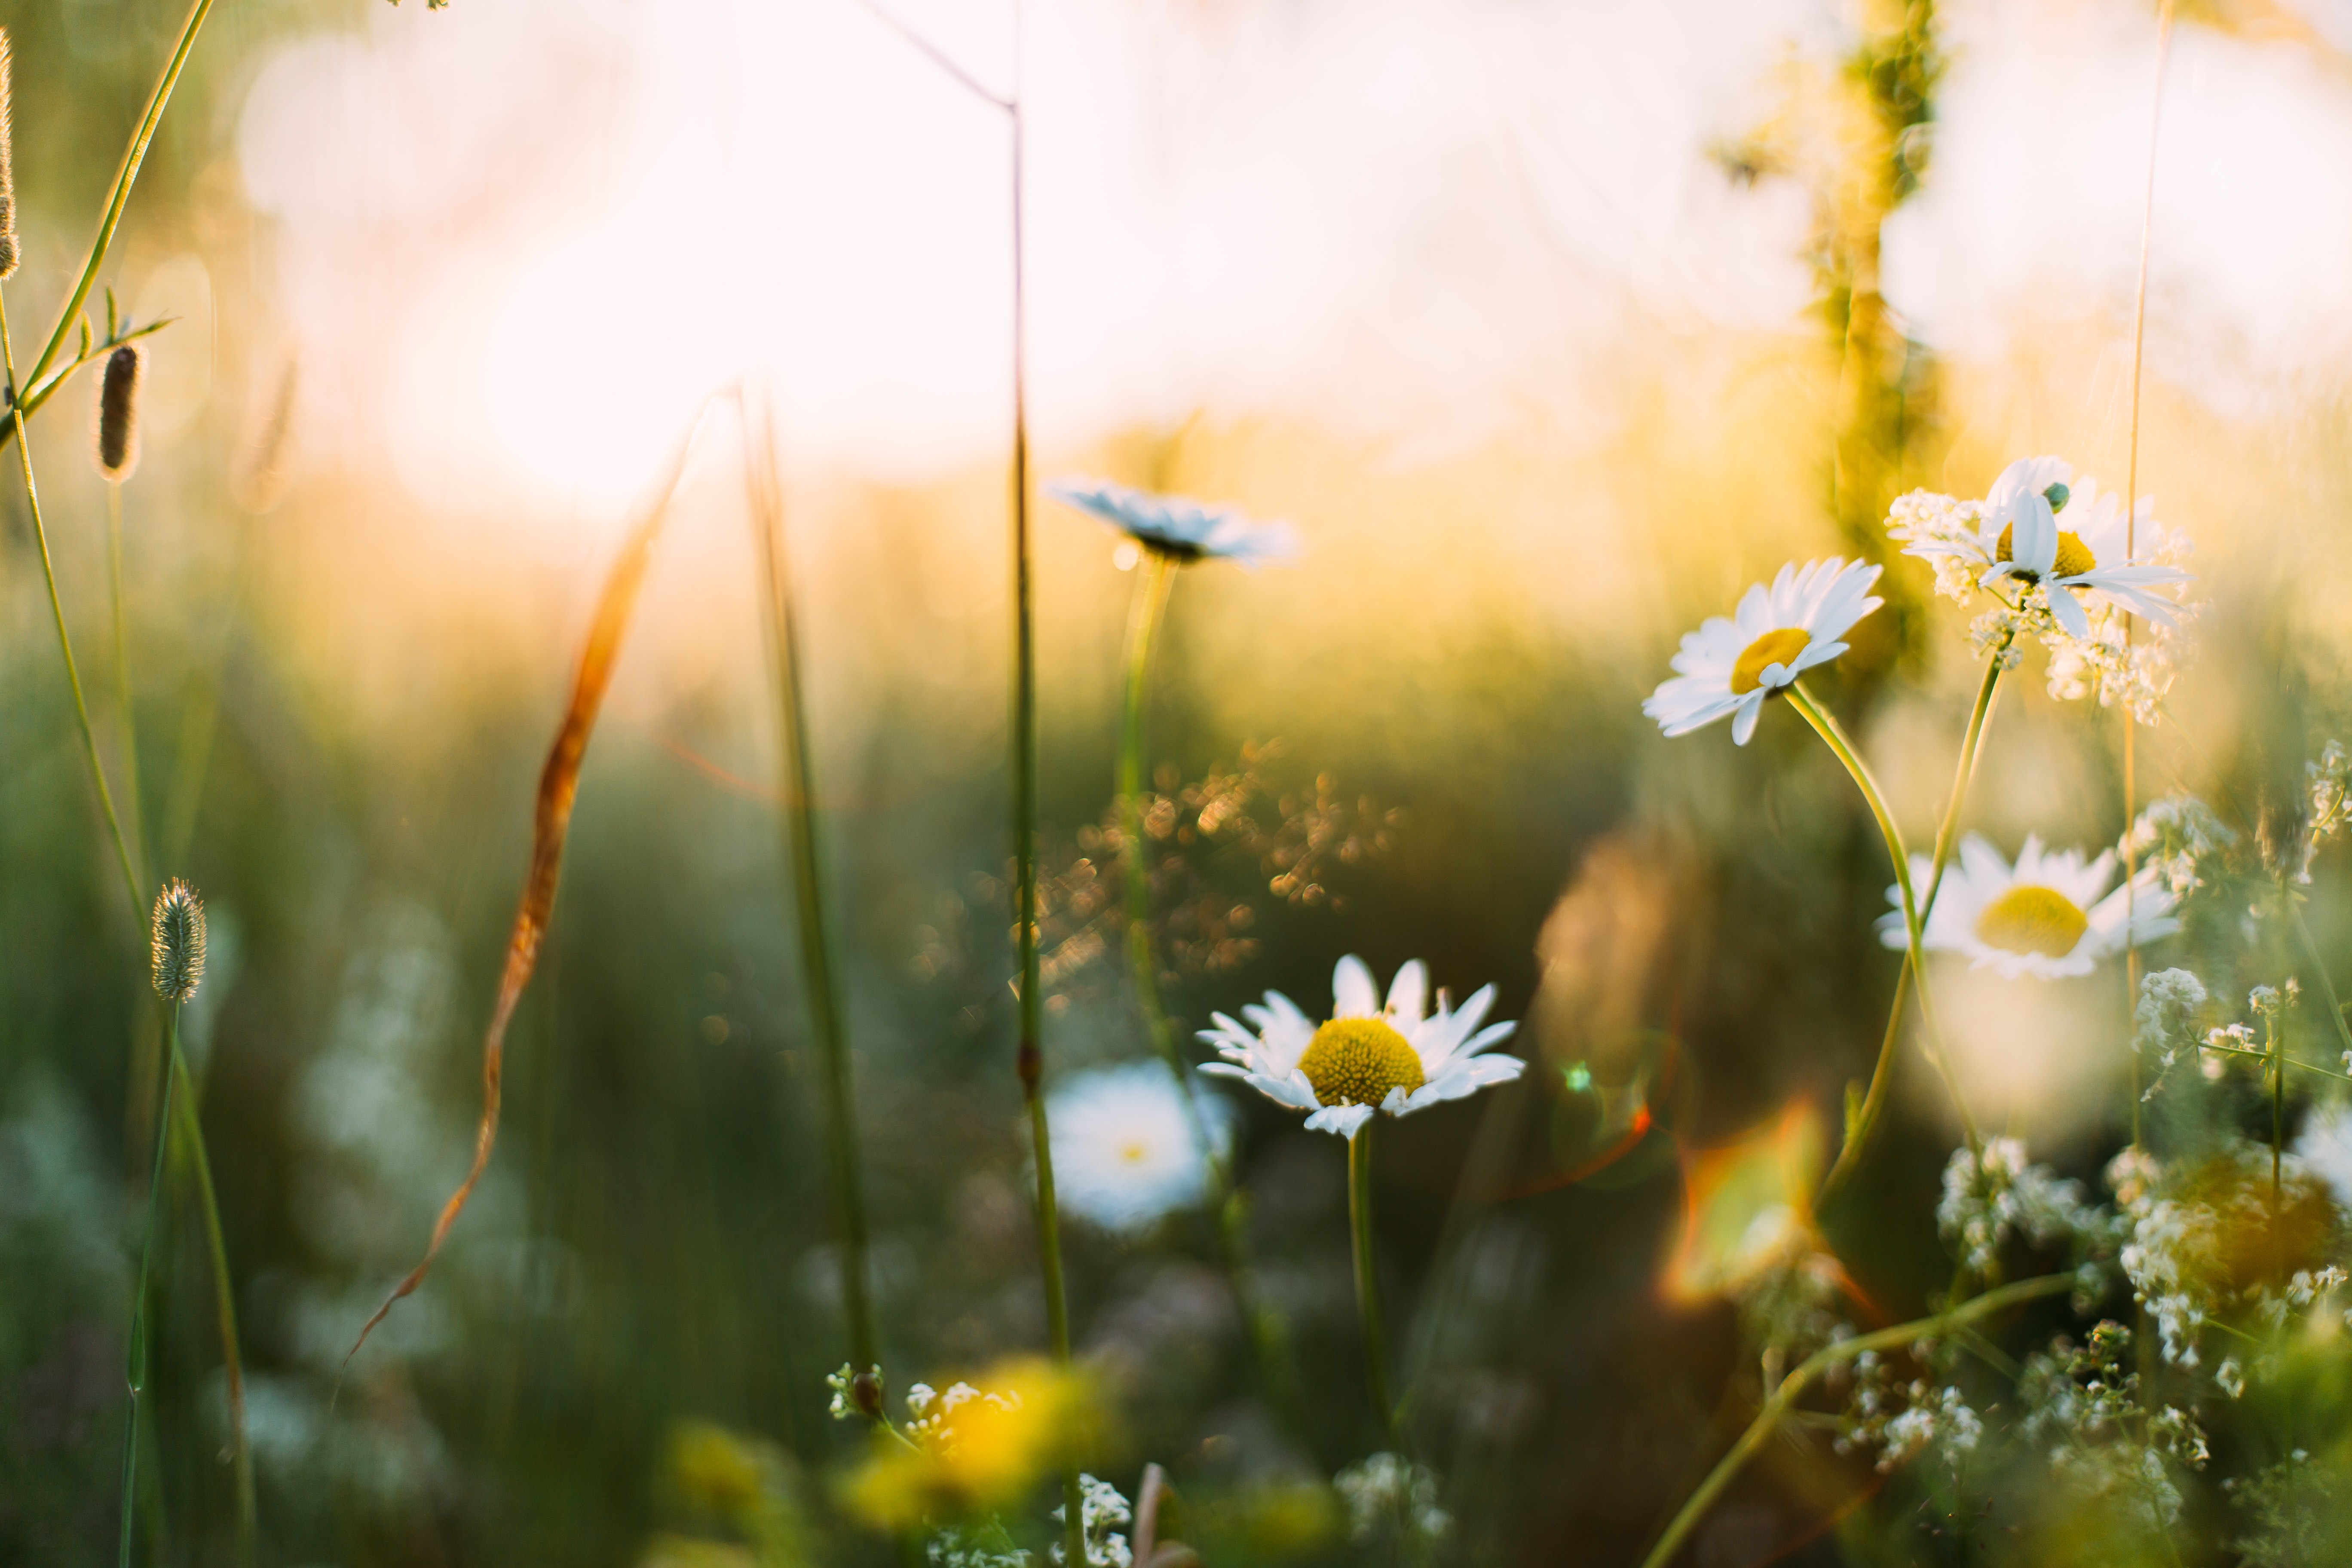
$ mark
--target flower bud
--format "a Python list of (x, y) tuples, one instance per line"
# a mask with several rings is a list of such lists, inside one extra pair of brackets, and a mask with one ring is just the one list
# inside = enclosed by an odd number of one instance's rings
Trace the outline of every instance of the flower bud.
[(2063, 510), (2071, 498), (2071, 489), (2064, 482), (2054, 482), (2045, 488), (2042, 493), (2054, 513)]
[(118, 483), (128, 479), (138, 460), (137, 400), (143, 359), (138, 345), (126, 343), (115, 349), (106, 360), (100, 385), (96, 447), (96, 462), (104, 478)]
[(153, 984), (158, 994), (168, 1002), (179, 1004), (192, 999), (201, 983), (205, 961), (205, 915), (201, 899), (193, 887), (176, 877), (166, 883), (157, 897), (151, 926)]

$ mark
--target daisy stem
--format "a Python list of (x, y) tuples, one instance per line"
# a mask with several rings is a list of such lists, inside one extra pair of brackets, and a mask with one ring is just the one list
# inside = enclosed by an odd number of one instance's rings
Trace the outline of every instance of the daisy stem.
[(1865, 1352), (1891, 1350), (1951, 1334), (2009, 1307), (2070, 1290), (2076, 1282), (2072, 1273), (2034, 1278), (1990, 1290), (1943, 1313), (1836, 1342), (1804, 1361), (1774, 1388), (1748, 1428), (1679, 1510), (1643, 1562), (1641, 1568), (1665, 1568), (1711, 1505), (1749, 1459), (1763, 1447), (1805, 1390), (1828, 1371)]
[(1370, 1392), (1386, 1438), (1393, 1445), (1397, 1438), (1396, 1409), (1391, 1395), (1386, 1363), (1385, 1342), (1374, 1262), (1371, 1210), (1371, 1117), (1349, 1137), (1349, 1205), (1355, 1284), (1364, 1341)]
[(869, 1376), (879, 1363), (851, 1063), (826, 917), (826, 886), (818, 847), (816, 795), (772, 425), (765, 418), (766, 404), (740, 399), (756, 538), (768, 590), (763, 605), (773, 667), (785, 800), (780, 813), (793, 882), (796, 918), (811, 1018), (823, 1060), (828, 1150), (843, 1250), (843, 1294), (853, 1372), (852, 1397), (867, 1418), (886, 1424), (878, 1384)]
[[(1851, 1177), (1884, 1110), (1913, 978), (1908, 954), (1899, 975), (1878, 1058), (1862, 1105), (1852, 1114), (1844, 1142), (1815, 1200), (1816, 1209), (1827, 1204)], [(1918, 910), (1922, 930), (1937, 897), (1956, 839), (1958, 824), (1979, 760), (1981, 740), (1996, 695), (2010, 639), (2006, 639), (1990, 654), (1964, 738), (1945, 816), (1938, 830), (1930, 879)]]
[(1304, 1433), (1284, 1325), (1260, 1296), (1246, 1256), (1245, 1205), (1226, 1160), (1219, 1153), (1195, 1092), (1195, 1077), (1181, 1053), (1160, 995), (1150, 921), (1150, 888), (1143, 799), (1145, 712), (1151, 655), (1181, 563), (1169, 553), (1145, 546), (1127, 629), (1125, 697), (1118, 783), (1121, 816), (1121, 857), (1127, 904), (1127, 948), (1139, 1006), (1151, 1045), (1173, 1078), (1204, 1175), (1205, 1202), (1223, 1269), (1244, 1321), (1260, 1375), (1281, 1418)]
[(1922, 949), (1923, 922), (1901, 834), (1866, 763), (1831, 713), (1815, 701), (1799, 680), (1786, 689), (1790, 700), (1843, 763), (1864, 795), (1880, 828), (1894, 868), (1905, 918), (1909, 965), (1927, 1037), (1927, 1054), (1945, 1083), (1960, 1121), (1965, 1138), (1972, 1152), (1980, 1150), (1980, 1135), (1948, 1060), (1927, 984)]

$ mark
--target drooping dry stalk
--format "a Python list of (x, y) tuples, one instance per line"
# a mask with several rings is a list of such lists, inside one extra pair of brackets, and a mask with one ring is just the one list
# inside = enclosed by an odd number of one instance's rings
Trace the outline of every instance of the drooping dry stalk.
[(572, 692), (540, 779), (535, 799), (532, 849), (525, 888), (507, 946), (499, 984), (484, 1042), (484, 1100), (470, 1171), (439, 1213), (425, 1253), (363, 1326), (343, 1363), (346, 1366), (396, 1303), (421, 1285), (484, 1173), (495, 1144), (501, 1102), (504, 1042), (511, 1018), (533, 973), (552, 910), (581, 766), (700, 417), (694, 424), (669, 459), (606, 576), (579, 661)]
[(16, 225), (16, 208), (13, 181), (13, 149), (10, 84), (12, 73), (10, 47), (5, 30), (0, 27), (0, 280), (14, 274), (21, 258)]

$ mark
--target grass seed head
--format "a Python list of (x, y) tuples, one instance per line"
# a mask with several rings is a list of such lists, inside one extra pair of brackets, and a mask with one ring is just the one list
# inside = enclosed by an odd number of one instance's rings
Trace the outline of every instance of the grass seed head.
[(142, 355), (137, 344), (125, 343), (112, 351), (106, 361), (100, 385), (95, 460), (104, 478), (118, 483), (128, 479), (138, 460), (138, 394), (142, 370)]
[(205, 962), (205, 916), (201, 898), (191, 885), (175, 877), (164, 885), (156, 900), (151, 928), (153, 986), (166, 1002), (180, 1004), (192, 999), (201, 982)]
[(19, 262), (19, 249), (16, 234), (13, 178), (13, 162), (9, 89), (11, 59), (8, 40), (5, 29), (0, 29), (0, 280), (13, 274)]

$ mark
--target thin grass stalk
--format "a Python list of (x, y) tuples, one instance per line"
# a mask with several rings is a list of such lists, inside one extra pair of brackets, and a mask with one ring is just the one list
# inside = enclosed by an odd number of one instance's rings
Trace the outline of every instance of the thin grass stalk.
[[(163, 1100), (155, 1127), (151, 1178), (139, 1267), (134, 1289), (126, 1371), (129, 1402), (121, 1470), (119, 1568), (130, 1568), (135, 1531), (139, 1442), (148, 1364), (148, 1321), (149, 1280), (165, 1173), (164, 1157), (174, 1105), (176, 1075), (166, 1071), (162, 1089)], [(173, 1058), (176, 1059), (180, 1006), (174, 1003), (169, 1010), (167, 1025)]]
[[(1025, 292), (1024, 226), (1024, 130), (1019, 83), (1019, 14), (1015, 7), (1015, 87), (1007, 103), (1011, 137), (1013, 436), (1012, 463), (1012, 509), (1014, 590), (1013, 817), (1019, 983), (1017, 1069), (1029, 1121), (1036, 1171), (1041, 1264), (1051, 1354), (1055, 1364), (1066, 1370), (1071, 1363), (1070, 1335), (1046, 1103), (1043, 1092), (1042, 1005), (1037, 901), (1038, 755), (1034, 564), (1026, 413)], [(1082, 1489), (1077, 1467), (1072, 1462), (1062, 1468), (1066, 1562), (1075, 1565), (1087, 1562)]]
[(167, 1040), (170, 1075), (178, 1090), (173, 1129), (194, 1172), (214, 1282), (215, 1313), (223, 1349), (225, 1379), (232, 1428), (232, 1459), (242, 1561), (252, 1561), (258, 1520), (247, 1427), (246, 1397), (233, 1287), (215, 1189), (200, 1123), (199, 1093), (180, 1045), (175, 1005)]
[(1121, 815), (1121, 858), (1127, 906), (1126, 948), (1150, 1044), (1171, 1074), (1204, 1174), (1204, 1202), (1220, 1256), (1269, 1397), (1283, 1420), (1304, 1433), (1284, 1326), (1258, 1293), (1247, 1253), (1245, 1204), (1229, 1163), (1220, 1154), (1195, 1093), (1194, 1073), (1180, 1050), (1159, 989), (1158, 964), (1151, 938), (1150, 885), (1143, 804), (1146, 713), (1150, 662), (1181, 563), (1165, 552), (1146, 547), (1139, 568), (1126, 635), (1124, 702), (1117, 785)]
[(762, 605), (772, 660), (783, 777), (778, 816), (792, 879), (812, 1025), (823, 1057), (828, 1148), (844, 1253), (844, 1291), (856, 1404), (869, 1418), (884, 1420), (880, 1388), (871, 1373), (880, 1360), (870, 1287), (869, 1249), (850, 1059), (826, 915), (826, 883), (818, 847), (816, 793), (801, 673), (801, 660), (772, 424), (764, 402), (739, 398), (755, 535), (767, 588)]
[(1868, 766), (1832, 714), (1811, 697), (1800, 680), (1787, 689), (1788, 698), (1839, 759), (1862, 792), (1879, 826), (1895, 869), (1906, 931), (1908, 960), (1927, 1034), (1929, 1058), (1947, 1085), (1971, 1152), (1980, 1150), (1979, 1132), (1950, 1066), (1928, 994), (1922, 945), (1923, 925), (1902, 835)]
[(130, 666), (126, 597), (124, 589), (121, 483), (110, 480), (107, 485), (109, 563), (114, 647), (114, 672), (122, 760), (124, 805), (130, 823), (128, 833), (139, 885), (146, 885), (147, 847), (140, 785), (136, 725)]
[(1374, 1118), (1368, 1119), (1349, 1140), (1349, 1211), (1354, 1280), (1365, 1351), (1369, 1391), (1385, 1436), (1393, 1447), (1398, 1438), (1397, 1409), (1390, 1387), (1383, 1322), (1379, 1296), (1373, 1243), (1371, 1171), (1371, 1138)]
[(5, 371), (12, 405), (6, 425), (17, 433), (19, 467), (55, 626), (90, 772), (135, 919), (143, 913), (145, 900), (100, 758), (59, 595), (50, 548), (41, 515), (37, 484), (25, 430), (26, 410), (12, 395), (17, 382), (4, 300), (0, 298), (0, 368)]
[(1643, 1563), (1642, 1568), (1664, 1568), (1721, 1492), (1773, 1433), (1803, 1392), (1826, 1371), (1864, 1353), (1905, 1348), (1919, 1341), (1942, 1337), (2008, 1308), (2071, 1290), (2076, 1282), (2072, 1273), (2040, 1277), (1995, 1289), (1944, 1313), (1836, 1342), (1805, 1360), (1773, 1390), (1753, 1421), (1677, 1512)]
[[(1914, 975), (1909, 953), (1900, 971), (1880, 1052), (1864, 1101), (1853, 1117), (1841, 1152), (1815, 1197), (1816, 1209), (1828, 1203), (1851, 1177), (1884, 1108)], [(1956, 838), (1963, 805), (1972, 784), (1980, 753), (1980, 742), (1996, 698), (2007, 641), (1990, 655), (1964, 737), (1946, 813), (1938, 829), (1929, 884), (1920, 901), (1919, 919), (1922, 931), (1934, 905)]]
[(110, 194), (109, 204), (75, 288), (62, 309), (52, 334), (26, 378), (27, 384), (37, 384), (62, 350), (89, 298), (120, 224), (147, 152), (214, 0), (194, 0), (174, 49), (152, 91), (141, 121), (126, 149)]
[(502, 1099), (505, 1039), (520, 1000), (533, 974), (553, 910), (581, 767), (700, 420), (699, 412), (656, 481), (606, 576), (581, 652), (569, 698), (544, 764), (534, 797), (532, 849), (525, 884), (505, 950), (500, 979), (483, 1047), (484, 1100), (470, 1170), (439, 1212), (424, 1255), (366, 1321), (342, 1362), (344, 1369), (398, 1301), (420, 1287), (481, 1178), (496, 1144)]

